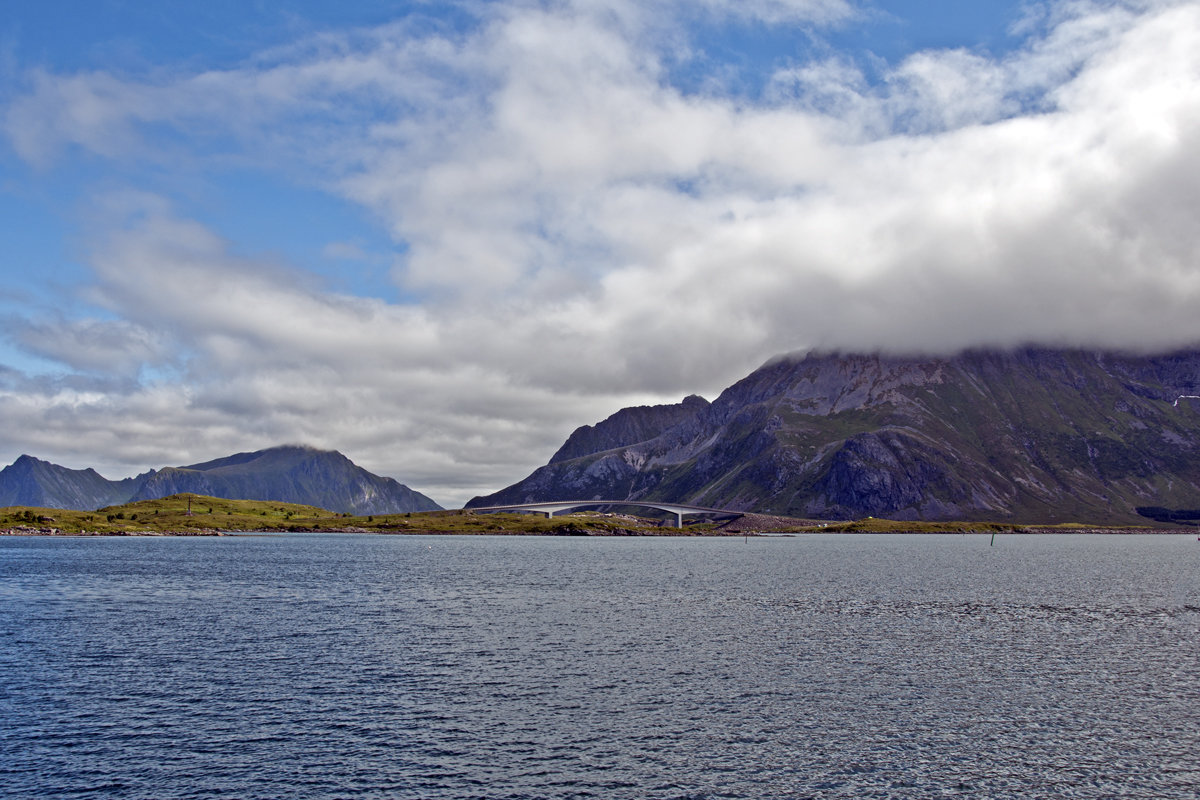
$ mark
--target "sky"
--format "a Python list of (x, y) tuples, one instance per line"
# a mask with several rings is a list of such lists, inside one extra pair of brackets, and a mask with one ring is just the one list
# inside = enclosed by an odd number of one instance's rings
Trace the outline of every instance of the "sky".
[(1037, 344), (1161, 351), (1200, 343), (1200, 2), (1177, 0), (545, 0), (410, 2), (51, 0), (2, 4), (0, 39), (0, 463), (26, 454), (114, 478), (289, 443), (334, 449), (451, 507), (519, 480), (547, 460), (572, 431), (625, 407), (715, 395), (774, 356), (816, 349), (944, 354), (967, 348)]

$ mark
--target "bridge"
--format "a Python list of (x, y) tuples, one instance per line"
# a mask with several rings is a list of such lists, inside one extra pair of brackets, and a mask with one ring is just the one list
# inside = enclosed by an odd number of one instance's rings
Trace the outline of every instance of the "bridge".
[(527, 512), (544, 513), (548, 519), (553, 517), (555, 513), (583, 507), (606, 506), (629, 506), (651, 508), (674, 514), (677, 528), (683, 528), (683, 516), (693, 514), (709, 514), (742, 516), (743, 512), (739, 511), (682, 504), (629, 500), (593, 499), (587, 500), (553, 501), (498, 506), (463, 508), (464, 511), (491, 513), (496, 512)]

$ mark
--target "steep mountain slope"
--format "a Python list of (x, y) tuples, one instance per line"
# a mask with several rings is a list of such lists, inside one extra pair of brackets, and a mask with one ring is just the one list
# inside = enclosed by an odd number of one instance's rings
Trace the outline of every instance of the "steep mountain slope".
[(361, 468), (336, 451), (323, 451), (305, 447), (287, 446), (249, 453), (243, 453), (195, 465), (160, 470), (143, 483), (133, 500), (153, 499), (183, 492), (188, 492), (232, 499), (273, 500), (311, 505), (333, 511), (357, 514), (377, 514), (440, 510), (439, 506), (430, 499), (390, 478), (377, 476)]
[(89, 510), (105, 506), (127, 502), (136, 491), (141, 482), (152, 473), (119, 481), (106, 480), (92, 469), (73, 470), (23, 454), (12, 464), (0, 471), (0, 507), (19, 506)]
[(1080, 519), (1098, 522), (1140, 522), (1139, 506), (1200, 509), (1200, 401), (1176, 398), (1200, 393), (1200, 352), (1147, 357), (1114, 353), (1030, 348), (1012, 352), (972, 351), (948, 358), (909, 358), (825, 353), (772, 361), (723, 392), (711, 405), (691, 404), (689, 413), (661, 432), (628, 423), (589, 454), (574, 448), (519, 483), (469, 505), (505, 504), (537, 500), (598, 498), (661, 500), (832, 519), (871, 516), (905, 519), (1007, 519), (1030, 523)]
[(71, 470), (24, 455), (0, 472), (0, 507), (17, 505), (84, 510), (187, 492), (231, 499), (268, 500), (312, 505), (341, 513), (364, 514), (406, 513), (441, 509), (434, 501), (390, 478), (380, 477), (362, 469), (338, 452), (291, 446), (246, 453), (186, 467), (169, 467), (120, 481), (109, 481), (92, 470)]
[(708, 408), (709, 402), (698, 396), (690, 395), (679, 404), (656, 406), (643, 406), (621, 410), (594, 426), (585, 425), (575, 430), (565, 443), (550, 459), (551, 464), (587, 455), (631, 443), (646, 441), (683, 422), (693, 418)]

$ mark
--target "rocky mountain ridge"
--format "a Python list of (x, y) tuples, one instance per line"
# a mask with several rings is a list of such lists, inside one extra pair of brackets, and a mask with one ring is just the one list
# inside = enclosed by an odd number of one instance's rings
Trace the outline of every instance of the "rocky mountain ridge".
[(153, 471), (119, 481), (111, 481), (100, 476), (94, 469), (73, 470), (23, 454), (12, 464), (0, 471), (0, 507), (19, 506), (89, 510), (128, 501), (142, 481), (152, 475)]
[(551, 462), (518, 483), (467, 505), (492, 505), (546, 500), (611, 498), (667, 501), (798, 516), (844, 519), (872, 516), (899, 519), (991, 519), (1030, 523), (1082, 520), (1109, 523), (1145, 522), (1145, 510), (1200, 509), (1200, 402), (1177, 397), (1200, 394), (1200, 353), (1192, 351), (1153, 356), (1080, 350), (1027, 348), (1010, 351), (977, 350), (943, 358), (821, 353), (775, 359), (724, 391), (711, 405), (697, 399), (673, 406), (623, 410), (597, 425), (577, 430)]
[(440, 506), (427, 497), (390, 478), (375, 475), (359, 467), (339, 452), (298, 446), (284, 446), (229, 456), (200, 464), (163, 468), (119, 481), (109, 481), (91, 469), (73, 470), (24, 455), (0, 472), (0, 505), (87, 510), (186, 492), (230, 499), (267, 500), (317, 506), (332, 511), (362, 515), (440, 510)]

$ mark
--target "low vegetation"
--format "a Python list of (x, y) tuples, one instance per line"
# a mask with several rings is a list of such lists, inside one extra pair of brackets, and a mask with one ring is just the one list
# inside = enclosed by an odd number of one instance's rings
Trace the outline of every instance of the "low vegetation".
[(418, 512), (399, 514), (355, 516), (332, 512), (312, 506), (275, 502), (224, 499), (192, 494), (179, 494), (159, 499), (135, 502), (91, 511), (78, 511), (23, 507), (0, 508), (0, 531), (19, 534), (166, 535), (210, 535), (222, 532), (338, 532), (575, 535), (636, 535), (669, 534), (679, 532), (655, 520), (619, 515), (588, 513), (562, 515), (549, 519), (537, 514), (486, 514), (467, 511)]
[(829, 523), (806, 526), (800, 529), (809, 532), (868, 533), (958, 533), (966, 532), (989, 533), (1022, 532), (1028, 530), (1030, 526), (1025, 526), (991, 522), (921, 522), (888, 520), (869, 517), (861, 520)]
[[(585, 512), (559, 515), (549, 519), (537, 514), (446, 511), (358, 516), (336, 513), (312, 506), (275, 502), (223, 499), (192, 494), (179, 494), (159, 499), (142, 501), (90, 511), (77, 511), (23, 507), (0, 508), (0, 533), (38, 535), (216, 535), (227, 532), (356, 532), (402, 534), (459, 534), (591, 536), (650, 535), (680, 535), (735, 536), (762, 533), (935, 533), (1074, 532), (1106, 530), (1076, 523), (1052, 526), (1023, 526), (991, 522), (904, 522), (872, 518), (843, 522), (827, 522), (751, 514), (720, 522), (690, 521), (682, 531), (667, 521), (626, 515)], [(1126, 528), (1131, 532), (1150, 530), (1145, 528)]]

